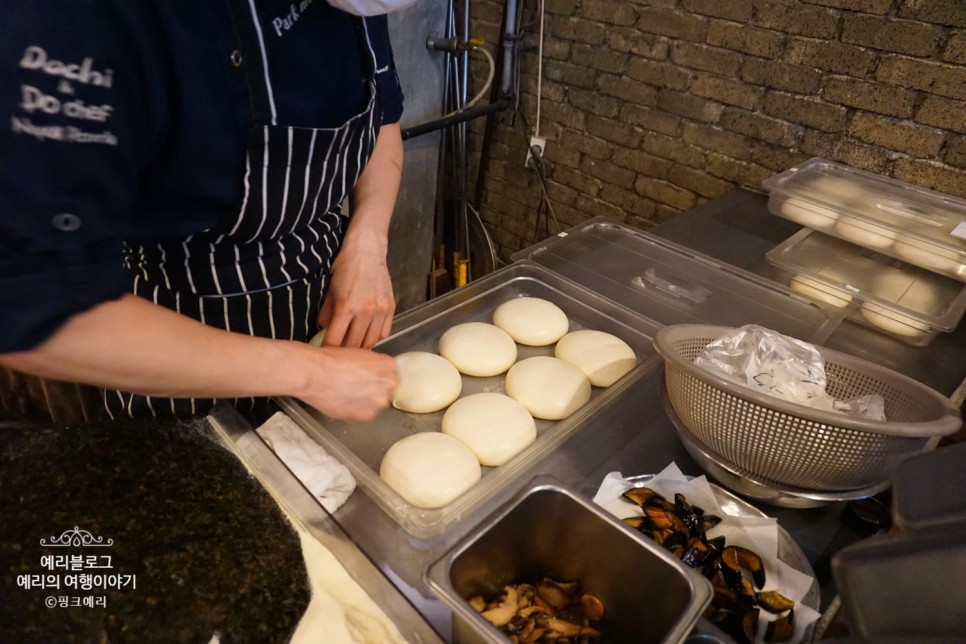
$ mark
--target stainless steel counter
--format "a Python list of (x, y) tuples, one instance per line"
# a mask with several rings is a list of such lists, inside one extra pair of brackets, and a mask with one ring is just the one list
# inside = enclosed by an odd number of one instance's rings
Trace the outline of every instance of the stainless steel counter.
[[(446, 641), (450, 638), (450, 610), (433, 597), (424, 578), (426, 568), (472, 529), (480, 520), (515, 495), (533, 476), (548, 475), (581, 494), (592, 496), (607, 472), (619, 471), (626, 475), (657, 473), (674, 460), (686, 474), (703, 474), (681, 445), (663, 409), (660, 392), (662, 373), (660, 364), (640, 378), (626, 393), (603, 407), (560, 446), (536, 464), (531, 473), (500, 490), (481, 507), (440, 536), (426, 541), (412, 537), (362, 491), (358, 491), (333, 516), (339, 527)], [(775, 271), (763, 260), (766, 252), (798, 231), (798, 226), (767, 213), (764, 196), (738, 190), (654, 228), (653, 233), (723, 261), (769, 278)], [(930, 346), (917, 350), (845, 321), (824, 344), (828, 346), (874, 360), (928, 384), (951, 397), (966, 377), (966, 332), (962, 324), (955, 333), (945, 334)], [(831, 552), (858, 538), (842, 526), (843, 502), (813, 509), (791, 510), (762, 506), (793, 536), (813, 565), (826, 559)], [(834, 592), (826, 582), (823, 588), (823, 607)], [(282, 408), (295, 403), (282, 400)]]

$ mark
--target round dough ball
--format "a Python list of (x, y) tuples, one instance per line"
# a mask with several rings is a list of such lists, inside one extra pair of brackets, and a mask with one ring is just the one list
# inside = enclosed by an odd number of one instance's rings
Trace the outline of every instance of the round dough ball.
[(555, 356), (577, 367), (587, 376), (593, 386), (608, 387), (634, 368), (637, 363), (636, 355), (631, 347), (619, 337), (605, 332), (593, 330), (580, 330), (569, 333), (559, 340), (555, 348)]
[(883, 306), (872, 302), (866, 302), (862, 304), (861, 313), (866, 320), (883, 330), (899, 336), (914, 338), (923, 336), (931, 328), (922, 322)]
[(837, 176), (822, 175), (815, 178), (808, 184), (809, 193), (814, 195), (816, 199), (828, 202), (847, 205), (852, 203), (861, 201), (868, 196), (867, 190), (859, 185)]
[(480, 377), (495, 376), (508, 370), (517, 359), (517, 345), (508, 333), (495, 325), (479, 322), (470, 322), (456, 325), (444, 332), (439, 341), (439, 353), (453, 364), (463, 374)]
[(963, 263), (957, 260), (953, 251), (936, 248), (925, 248), (921, 242), (915, 242), (910, 239), (901, 236), (897, 238), (893, 251), (897, 257), (916, 265), (937, 272), (954, 275), (962, 274), (963, 268)]
[(459, 397), (462, 389), (462, 378), (454, 365), (444, 358), (432, 353), (415, 351), (403, 353), (395, 357), (399, 380), (392, 399), (392, 405), (398, 409), (414, 413), (428, 413), (437, 411), (446, 407)]
[(520, 297), (505, 302), (496, 309), (493, 315), (493, 323), (506, 332), (518, 343), (530, 346), (544, 346), (552, 344), (561, 338), (569, 329), (569, 322), (567, 316), (558, 306), (544, 299), (533, 297)]
[(790, 286), (791, 290), (795, 291), (813, 299), (829, 304), (838, 308), (845, 308), (852, 300), (852, 295), (846, 290), (833, 287), (805, 275), (799, 275), (791, 279)]
[(868, 248), (885, 249), (892, 245), (897, 235), (894, 230), (850, 217), (846, 217), (838, 221), (835, 226), (836, 232), (843, 238)]
[(537, 435), (535, 421), (523, 405), (510, 397), (497, 393), (477, 393), (465, 397), (452, 404), (442, 417), (442, 432), (460, 440), (472, 450), (481, 465), (490, 466), (500, 466), (534, 441)]
[(526, 359), (517, 363), (507, 372), (505, 385), (507, 394), (525, 406), (535, 418), (557, 420), (567, 417), (590, 400), (591, 394), (590, 381), (578, 368), (558, 358), (546, 356), (539, 356)]
[(810, 228), (824, 228), (832, 226), (839, 217), (838, 213), (832, 209), (795, 198), (789, 198), (780, 207), (781, 213), (791, 220)]
[(380, 467), (380, 477), (409, 503), (422, 508), (438, 508), (450, 503), (480, 480), (482, 475), (481, 467), (471, 449), (454, 437), (435, 432), (421, 432), (402, 439), (391, 446), (383, 458)]

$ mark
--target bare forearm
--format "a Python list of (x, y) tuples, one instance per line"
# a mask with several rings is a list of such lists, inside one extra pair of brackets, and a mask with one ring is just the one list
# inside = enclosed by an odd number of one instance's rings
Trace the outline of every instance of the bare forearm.
[(309, 377), (298, 372), (299, 354), (304, 349), (296, 343), (273, 341), (236, 334), (206, 326), (134, 296), (125, 296), (118, 300), (104, 303), (72, 318), (43, 344), (31, 351), (0, 356), (0, 363), (17, 370), (50, 378), (125, 390), (144, 395), (176, 397), (219, 397), (285, 395), (300, 395)]
[(357, 182), (350, 196), (351, 220), (343, 248), (347, 246), (351, 249), (354, 244), (364, 240), (370, 243), (375, 239), (382, 241), (382, 252), (385, 252), (389, 226), (400, 184), (403, 162), (403, 148), (399, 124), (386, 124), (381, 127), (374, 152), (362, 175)]

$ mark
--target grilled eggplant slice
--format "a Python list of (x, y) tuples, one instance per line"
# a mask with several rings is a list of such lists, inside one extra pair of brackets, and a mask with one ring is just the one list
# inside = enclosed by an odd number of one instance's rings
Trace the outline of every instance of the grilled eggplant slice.
[(794, 602), (780, 594), (778, 591), (772, 590), (770, 591), (758, 592), (756, 595), (757, 602), (763, 608), (772, 613), (778, 614), (794, 608)]
[(782, 642), (791, 638), (794, 633), (794, 611), (790, 610), (787, 614), (780, 617), (776, 620), (768, 623), (764, 637), (764, 641), (770, 643)]

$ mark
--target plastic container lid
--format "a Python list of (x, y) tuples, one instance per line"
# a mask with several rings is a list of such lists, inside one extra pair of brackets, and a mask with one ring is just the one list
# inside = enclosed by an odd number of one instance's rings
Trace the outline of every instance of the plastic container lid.
[(956, 328), (966, 310), (966, 286), (959, 282), (857, 245), (808, 229), (803, 229), (765, 255), (767, 260), (791, 274), (790, 289), (847, 311), (848, 317), (864, 325), (915, 346), (927, 344), (940, 332), (950, 332)]
[(893, 257), (935, 272), (966, 282), (966, 200), (944, 194), (819, 158), (814, 158), (766, 180), (762, 184), (771, 194), (768, 207), (772, 213), (800, 224), (876, 250)]
[(660, 326), (689, 323), (702, 323), (736, 327), (749, 323), (755, 323), (803, 340), (819, 343), (828, 337), (844, 317), (844, 313), (831, 306), (818, 304), (794, 293), (784, 286), (733, 266), (727, 265), (651, 234), (599, 216), (512, 256), (514, 260), (530, 259), (651, 320)]

